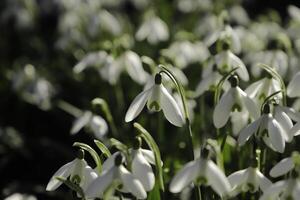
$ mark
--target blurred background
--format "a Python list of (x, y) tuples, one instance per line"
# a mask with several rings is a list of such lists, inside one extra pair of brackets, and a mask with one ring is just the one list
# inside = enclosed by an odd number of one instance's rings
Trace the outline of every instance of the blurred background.
[[(1, 0), (0, 5), (0, 147), (0, 200), (19, 192), (25, 196), (14, 199), (40, 200), (53, 199), (59, 200), (70, 199), (70, 193), (64, 186), (53, 192), (45, 192), (45, 188), (52, 174), (62, 165), (74, 159), (75, 150), (72, 146), (73, 142), (79, 141), (91, 144), (95, 137), (104, 141), (112, 135), (125, 143), (131, 143), (134, 132), (130, 124), (123, 122), (126, 110), (133, 99), (143, 88), (144, 80), (139, 80), (138, 73), (115, 70), (113, 62), (129, 50), (136, 53), (132, 57), (148, 56), (158, 63), (165, 61), (179, 66), (188, 79), (189, 88), (194, 89), (199, 81), (202, 73), (201, 63), (205, 56), (194, 62), (177, 63), (163, 53), (162, 49), (168, 49), (172, 43), (178, 40), (201, 41), (212, 31), (218, 29), (218, 25), (213, 20), (224, 11), (228, 11), (229, 23), (233, 28), (242, 27), (252, 32), (254, 23), (272, 22), (276, 29), (282, 31), (289, 26), (291, 20), (288, 11), (288, 5), (300, 6), (300, 1), (266, 0), (229, 0), (223, 1), (211, 0)], [(157, 133), (156, 122), (163, 117), (156, 113), (150, 116), (143, 115), (139, 119), (154, 135), (159, 144), (166, 163), (177, 163), (172, 158), (172, 152), (176, 152), (184, 160), (186, 151), (179, 132), (185, 130), (178, 130), (167, 122), (162, 124), (168, 133)], [(93, 110), (90, 101), (99, 96), (106, 100), (111, 110), (117, 130), (113, 133), (112, 127), (108, 126), (103, 113)], [(97, 122), (99, 132), (90, 127), (75, 127), (76, 120), (85, 113), (94, 113), (102, 117)], [(194, 123), (195, 132), (209, 130), (213, 123)], [(158, 30), (155, 36), (149, 36), (146, 21), (152, 19), (152, 28)], [(212, 94), (208, 94), (202, 106), (212, 107)], [(194, 107), (195, 121), (199, 120), (200, 105)], [(143, 64), (145, 74), (151, 74), (151, 69)], [(243, 50), (237, 55), (244, 56), (248, 50)], [(108, 55), (112, 55), (112, 60), (106, 59)], [(104, 70), (100, 70), (103, 65), (107, 66)], [(213, 54), (210, 48), (208, 54)]]

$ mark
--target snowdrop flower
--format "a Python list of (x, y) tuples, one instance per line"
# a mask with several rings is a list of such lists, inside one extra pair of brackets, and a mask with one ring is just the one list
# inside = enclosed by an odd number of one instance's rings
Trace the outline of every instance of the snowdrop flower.
[(37, 200), (37, 198), (35, 196), (31, 195), (16, 193), (13, 194), (5, 198), (4, 200)]
[(257, 192), (260, 188), (263, 192), (271, 186), (272, 182), (268, 179), (261, 173), (257, 167), (257, 161), (254, 161), (253, 166), (249, 167), (246, 169), (240, 170), (235, 172), (228, 176), (228, 179), (232, 187), (234, 196), (235, 194), (240, 192), (241, 191), (246, 192), (248, 191), (252, 193)]
[(242, 90), (239, 88), (238, 84), (238, 80), (237, 76), (232, 76), (230, 79), (231, 84), (231, 88), (226, 92), (224, 93), (219, 102), (216, 106), (213, 113), (213, 122), (216, 128), (220, 128), (226, 125), (232, 111), (236, 110), (241, 111), (243, 107), (244, 108), (248, 109), (247, 110), (253, 118), (257, 118), (258, 116), (258, 112), (257, 107), (253, 100)]
[(299, 164), (300, 157), (298, 152), (293, 152), (292, 156), (283, 159), (279, 162), (271, 169), (269, 175), (275, 178), (283, 175), (289, 172), (295, 168), (297, 166), (299, 167), (300, 162)]
[(175, 66), (179, 67), (180, 68), (184, 68), (190, 64), (197, 62), (202, 62), (208, 58), (209, 56), (209, 52), (206, 46), (200, 42), (194, 43), (193, 43), (189, 41), (176, 41), (167, 49), (162, 50), (162, 55), (163, 55), (174, 61)]
[(298, 72), (298, 74), (297, 72), (289, 83), (287, 89), (287, 95), (292, 98), (296, 97), (300, 97), (300, 91), (298, 87), (299, 87), (300, 83), (300, 72)]
[(56, 172), (55, 173), (50, 180), (46, 188), (47, 191), (53, 191), (57, 189), (62, 183), (62, 182), (56, 179), (56, 177), (62, 177), (66, 179), (70, 177), (70, 179), (73, 183), (77, 184), (85, 191), (90, 183), (95, 180), (98, 176), (98, 175), (91, 167), (87, 165), (86, 161), (84, 159), (84, 154), (83, 150), (79, 150), (78, 153), (78, 158), (77, 158), (70, 162), (64, 165)]
[(150, 191), (153, 189), (155, 182), (155, 177), (152, 168), (150, 164), (154, 164), (152, 159), (151, 162), (148, 161), (148, 157), (145, 157), (143, 152), (146, 150), (141, 149), (141, 140), (138, 136), (138, 138), (136, 138), (133, 146), (132, 155), (132, 164), (131, 162), (132, 173), (142, 184), (145, 190), (146, 191)]
[(290, 179), (279, 181), (274, 184), (267, 189), (260, 198), (259, 200), (276, 200), (280, 199), (284, 200), (291, 199), (295, 199), (293, 200), (299, 199), (300, 193), (300, 184), (299, 180), (298, 175), (294, 173)]
[(84, 127), (88, 127), (93, 133), (96, 137), (96, 138), (101, 139), (105, 136), (108, 131), (108, 126), (106, 122), (102, 117), (98, 115), (94, 115), (92, 112), (88, 111), (84, 111), (82, 115), (75, 120), (71, 129), (71, 135), (76, 134)]
[(224, 72), (228, 72), (232, 69), (237, 68), (236, 72), (242, 80), (247, 81), (249, 80), (249, 75), (246, 67), (242, 61), (235, 55), (231, 52), (229, 43), (227, 41), (223, 43), (223, 50), (215, 56), (215, 61), (219, 71), (223, 73)]
[(223, 172), (218, 168), (218, 166), (208, 159), (208, 154), (209, 154), (206, 148), (202, 153), (200, 158), (190, 162), (185, 165), (175, 176), (172, 180), (170, 184), (169, 189), (172, 193), (178, 193), (188, 186), (193, 183), (197, 185), (199, 184), (203, 184), (211, 186), (215, 192), (219, 195), (223, 197), (227, 195), (230, 191), (230, 184), (227, 179)]
[(282, 118), (280, 122), (275, 119), (270, 112), (270, 105), (266, 104), (263, 109), (263, 114), (256, 120), (250, 124), (241, 131), (239, 135), (238, 141), (239, 145), (244, 145), (247, 140), (254, 134), (257, 136), (262, 137), (267, 146), (268, 146), (275, 151), (282, 153), (284, 152), (285, 146), (285, 141), (291, 141), (292, 136), (287, 132), (285, 130), (280, 123), (281, 122), (288, 124), (287, 120), (286, 118)]
[(165, 41), (169, 39), (169, 33), (167, 24), (159, 18), (155, 16), (151, 16), (153, 17), (148, 18), (139, 28), (135, 36), (138, 41), (141, 41), (147, 39), (147, 40), (150, 44), (154, 45), (162, 41)]
[(147, 195), (147, 194), (141, 182), (137, 179), (123, 166), (122, 162), (123, 158), (121, 154), (119, 154), (115, 156), (114, 165), (108, 170), (103, 173), (90, 184), (86, 192), (86, 196), (89, 198), (93, 198), (102, 197), (107, 189), (114, 184), (121, 184), (124, 190), (129, 192), (137, 198), (140, 199), (146, 199)]
[(176, 126), (180, 127), (184, 125), (184, 121), (183, 114), (182, 114), (178, 105), (174, 99), (169, 93), (166, 88), (162, 85), (162, 78), (160, 74), (156, 74), (155, 77), (155, 83), (149, 88), (141, 93), (134, 99), (126, 113), (125, 120), (127, 122), (129, 122), (136, 118), (142, 110), (146, 103), (149, 110), (158, 112), (158, 111), (162, 110), (165, 116), (169, 122)]
[[(257, 98), (262, 104), (262, 100), (263, 102), (265, 98), (276, 92), (281, 90), (281, 87), (280, 82), (272, 77), (267, 77), (253, 83), (249, 86), (247, 88), (245, 91), (248, 95), (248, 96), (252, 98)], [(282, 97), (281, 93), (280, 93), (276, 95), (277, 97), (282, 98)]]

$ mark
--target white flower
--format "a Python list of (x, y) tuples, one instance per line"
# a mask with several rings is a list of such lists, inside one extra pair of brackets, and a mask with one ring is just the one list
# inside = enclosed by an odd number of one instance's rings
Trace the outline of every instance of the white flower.
[(71, 129), (71, 134), (75, 134), (79, 132), (85, 126), (91, 129), (93, 133), (98, 139), (102, 139), (108, 131), (108, 126), (106, 122), (102, 117), (98, 115), (94, 115), (92, 112), (88, 111), (84, 111), (82, 115), (75, 120)]
[(264, 109), (264, 113), (256, 120), (250, 124), (241, 131), (239, 135), (238, 141), (239, 145), (244, 145), (247, 140), (254, 134), (257, 136), (263, 137), (264, 142), (272, 149), (278, 152), (283, 153), (285, 146), (285, 141), (291, 141), (291, 137), (288, 132), (285, 131), (285, 130), (279, 122), (288, 124), (287, 119), (283, 117), (279, 119), (283, 121), (278, 121), (274, 118), (270, 112), (270, 106), (265, 104)]
[[(150, 191), (153, 189), (155, 182), (155, 177), (151, 166), (150, 163), (152, 164), (153, 160), (149, 161), (147, 157), (148, 156), (144, 156), (144, 152), (148, 150), (141, 149), (141, 139), (137, 138), (134, 143), (132, 152), (132, 164), (131, 162), (132, 173), (142, 184), (145, 190), (146, 191)], [(154, 154), (150, 151), (152, 155)]]
[(276, 200), (280, 199), (284, 200), (289, 199), (295, 199), (293, 200), (299, 199), (300, 193), (300, 183), (298, 178), (290, 178), (286, 180), (279, 181), (274, 184), (267, 189), (260, 198), (259, 200)]
[(300, 92), (299, 88), (300, 82), (300, 72), (296, 73), (295, 75), (289, 83), (287, 89), (287, 95), (292, 98), (295, 97), (300, 97)]
[(87, 165), (86, 161), (83, 159), (83, 155), (84, 155), (82, 150), (80, 150), (79, 153), (78, 158), (77, 158), (70, 162), (64, 165), (56, 172), (54, 174), (51, 178), (46, 188), (47, 191), (52, 191), (57, 189), (57, 188), (63, 183), (55, 178), (58, 177), (62, 177), (66, 179), (70, 177), (70, 179), (73, 183), (77, 184), (85, 191), (90, 183), (98, 177), (98, 175), (91, 167)]
[(114, 164), (109, 170), (107, 170), (100, 176), (91, 183), (86, 192), (86, 196), (89, 198), (103, 197), (104, 192), (113, 184), (121, 184), (124, 190), (129, 192), (133, 195), (139, 199), (144, 199), (148, 196), (141, 182), (137, 179), (123, 166), (122, 162), (123, 158), (121, 154), (117, 154), (115, 157)]
[(248, 98), (247, 94), (238, 87), (238, 80), (236, 76), (235, 76), (231, 78), (231, 87), (228, 91), (224, 93), (219, 102), (216, 106), (214, 110), (213, 117), (213, 122), (216, 128), (220, 128), (226, 125), (227, 122), (230, 116), (230, 113), (236, 109), (241, 112), (242, 108), (246, 108), (247, 110), (253, 118), (257, 118), (258, 116), (258, 109), (256, 105), (253, 100), (249, 97)]
[(37, 200), (37, 198), (35, 196), (31, 195), (22, 194), (18, 193), (15, 193), (5, 198), (4, 200)]
[(236, 72), (242, 80), (247, 81), (249, 80), (249, 75), (246, 67), (242, 61), (228, 49), (227, 44), (224, 44), (225, 46), (223, 51), (219, 53), (215, 56), (215, 61), (219, 70), (220, 70), (223, 72), (228, 72), (233, 69), (235, 68), (239, 68), (236, 71)]
[(272, 182), (268, 179), (261, 173), (257, 167), (249, 167), (246, 169), (240, 170), (231, 174), (228, 178), (229, 181), (232, 187), (233, 191), (234, 194), (239, 193), (242, 189), (243, 193), (248, 191), (252, 193), (257, 192), (260, 188), (260, 190), (264, 191), (269, 187), (271, 186)]
[(179, 107), (174, 99), (169, 93), (165, 87), (161, 84), (161, 76), (160, 74), (156, 74), (155, 78), (155, 82), (152, 86), (141, 93), (135, 98), (128, 109), (125, 117), (125, 121), (128, 122), (132, 121), (142, 110), (146, 103), (149, 110), (156, 111), (158, 112), (162, 109), (165, 116), (169, 122), (176, 126), (180, 127), (184, 125), (184, 119)]
[(230, 191), (230, 184), (227, 179), (223, 172), (219, 169), (217, 165), (207, 158), (207, 152), (204, 152), (202, 156), (198, 159), (190, 162), (185, 165), (175, 176), (172, 180), (170, 184), (169, 189), (172, 193), (178, 193), (188, 186), (192, 183), (199, 184), (203, 184), (211, 186), (216, 193), (221, 196), (226, 196)]
[[(278, 80), (277, 80), (272, 77), (267, 77), (253, 83), (249, 86), (247, 88), (245, 91), (248, 95), (248, 96), (252, 98), (256, 98), (260, 101), (262, 101), (267, 97), (276, 92), (281, 90), (281, 86)], [(275, 96), (282, 98), (281, 92)]]
[(173, 60), (175, 65), (180, 68), (184, 68), (190, 64), (197, 62), (202, 62), (208, 58), (210, 54), (206, 46), (200, 42), (194, 43), (193, 43), (189, 41), (176, 41), (167, 49), (162, 50), (162, 54), (167, 57)]
[(203, 94), (204, 92), (209, 90), (214, 87), (218, 84), (222, 77), (219, 73), (220, 72), (212, 72), (208, 74), (204, 78), (203, 76), (200, 82), (198, 84), (195, 91), (196, 95), (199, 96)]
[(275, 178), (283, 175), (291, 171), (291, 170), (297, 168), (295, 167), (300, 165), (299, 164), (300, 157), (298, 152), (293, 152), (291, 156), (283, 159), (274, 166), (270, 171), (270, 176), (275, 177)]
[(169, 33), (167, 24), (159, 18), (155, 16), (151, 16), (153, 17), (148, 18), (139, 28), (135, 36), (138, 41), (141, 41), (145, 39), (151, 44), (156, 44), (162, 41), (164, 41), (168, 40), (169, 36)]

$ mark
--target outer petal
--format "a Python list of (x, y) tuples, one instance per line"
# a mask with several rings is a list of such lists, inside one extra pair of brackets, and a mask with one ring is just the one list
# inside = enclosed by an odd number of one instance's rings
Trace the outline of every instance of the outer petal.
[(274, 117), (278, 123), (279, 123), (283, 130), (284, 136), (286, 141), (291, 142), (293, 138), (294, 135), (292, 134), (290, 134), (290, 130), (293, 126), (293, 124), (291, 120), (288, 116), (287, 114), (282, 111), (275, 108), (275, 113)]
[(259, 200), (266, 200), (275, 199), (275, 197), (279, 197), (278, 196), (287, 186), (286, 181), (280, 181), (278, 182), (277, 182), (268, 188), (263, 194), (260, 198)]
[(146, 72), (144, 71), (140, 57), (134, 52), (132, 51), (127, 51), (124, 55), (124, 59), (125, 63), (124, 63), (128, 73), (132, 79), (136, 81), (137, 83), (142, 84), (146, 82), (147, 76)]
[(234, 90), (232, 88), (223, 95), (214, 110), (213, 117), (213, 121), (216, 128), (220, 128), (224, 126), (227, 122), (229, 118), (231, 111), (232, 108), (235, 102), (235, 100), (233, 94)]
[(270, 172), (270, 176), (274, 177), (278, 177), (285, 174), (290, 171), (290, 170), (294, 168), (294, 166), (293, 159), (291, 157), (287, 157), (289, 158), (286, 158), (282, 160), (273, 167)]
[(175, 176), (172, 180), (169, 187), (170, 192), (175, 193), (179, 193), (195, 179), (196, 179), (198, 174), (201, 169), (199, 169), (200, 165), (200, 161), (199, 160), (195, 160), (186, 164)]
[(258, 108), (255, 102), (249, 97), (248, 97), (246, 93), (239, 88), (237, 88), (238, 91), (241, 96), (243, 103), (252, 117), (255, 119), (257, 119), (259, 117), (259, 113)]
[(246, 180), (248, 175), (246, 174), (248, 173), (247, 169), (243, 169), (245, 170), (240, 170), (236, 172), (235, 172), (228, 176), (228, 180), (231, 185), (232, 188), (236, 187), (243, 184)]
[(261, 117), (255, 121), (253, 122), (243, 129), (242, 130), (239, 135), (238, 140), (239, 145), (244, 145), (247, 140), (255, 133), (256, 133), (259, 128), (261, 123), (263, 119), (263, 116)]
[(125, 118), (125, 122), (129, 122), (133, 120), (133, 119), (137, 117), (137, 116), (142, 110), (146, 103), (148, 98), (151, 93), (152, 89), (152, 86), (150, 89), (146, 90), (141, 93), (134, 99), (129, 108), (127, 111)]
[(290, 130), (289, 135), (298, 136), (300, 133), (300, 122), (297, 122)]
[(109, 186), (112, 182), (115, 176), (116, 170), (115, 166), (108, 171), (97, 178), (90, 184), (86, 190), (85, 195), (86, 193), (87, 198), (91, 198), (102, 197), (105, 191)]
[(106, 159), (102, 166), (102, 173), (100, 174), (104, 174), (105, 173), (113, 167), (115, 166), (115, 160), (116, 156), (120, 154), (120, 152), (116, 152), (114, 153), (110, 156), (110, 157)]
[(230, 184), (225, 175), (212, 161), (208, 160), (207, 163), (207, 167), (206, 176), (208, 180), (208, 182), (215, 191), (221, 196), (223, 196), (229, 193), (231, 189), (231, 188)]
[[(154, 153), (150, 150), (144, 149), (140, 149), (144, 157), (147, 161), (148, 162), (153, 165), (157, 164), (155, 162), (155, 157)], [(161, 165), (162, 167), (163, 163), (161, 160)]]
[(86, 166), (84, 170), (84, 172), (83, 176), (85, 177), (83, 183), (80, 184), (82, 189), (84, 190), (82, 191), (86, 191), (88, 187), (98, 176), (98, 175), (95, 170), (93, 170), (90, 166)]
[(72, 133), (70, 134), (75, 134), (79, 132), (82, 128), (88, 124), (91, 119), (92, 115), (93, 114), (89, 111), (87, 111), (83, 113), (83, 115), (76, 119), (73, 124), (70, 132)]
[(271, 117), (268, 121), (268, 131), (270, 140), (275, 150), (281, 153), (283, 153), (285, 148), (285, 141), (283, 135), (283, 131), (282, 129), (276, 120), (272, 118)]
[(169, 122), (176, 126), (181, 127), (184, 125), (184, 119), (179, 107), (174, 98), (170, 95), (165, 87), (161, 85), (160, 87), (161, 91), (161, 105), (163, 112), (165, 116)]
[(239, 67), (236, 72), (237, 72), (238, 76), (239, 75), (242, 80), (247, 81), (249, 80), (249, 75), (246, 67), (242, 61), (236, 56), (233, 53), (229, 52), (229, 56), (232, 63), (232, 68)]
[(254, 98), (261, 89), (261, 88), (263, 85), (263, 79), (258, 81), (257, 81), (253, 83), (250, 86), (249, 85), (245, 91), (249, 97)]
[(263, 192), (267, 190), (272, 184), (272, 182), (268, 179), (258, 170), (256, 170), (257, 175), (259, 179), (259, 185), (261, 189)]
[(146, 160), (140, 150), (137, 150), (132, 162), (132, 174), (141, 182), (144, 187), (146, 191), (150, 191), (153, 189), (155, 181), (155, 179), (153, 171), (150, 165)]
[(119, 168), (119, 172), (120, 178), (126, 191), (128, 191), (138, 198), (139, 199), (143, 199), (147, 198), (147, 194), (143, 186), (139, 180), (135, 178), (134, 177), (125, 167), (121, 165)]
[(213, 72), (209, 74), (200, 81), (196, 88), (195, 93), (200, 96), (201, 95), (206, 91), (209, 90), (209, 89), (211, 86), (216, 84), (221, 79), (221, 75), (217, 72)]
[(94, 115), (91, 120), (90, 123), (91, 129), (92, 129), (94, 134), (96, 138), (101, 139), (102, 139), (104, 135), (108, 132), (108, 126), (105, 120), (101, 117), (97, 115)]
[(300, 72), (298, 72), (292, 79), (289, 84), (287, 88), (287, 95), (290, 97), (300, 97), (300, 92), (299, 88), (300, 82)]
[(58, 187), (63, 183), (55, 178), (56, 177), (60, 176), (61, 177), (68, 178), (70, 175), (72, 173), (75, 161), (74, 159), (73, 161), (68, 163), (64, 165), (56, 172), (54, 174), (50, 180), (46, 188), (46, 191), (52, 191), (58, 188)]

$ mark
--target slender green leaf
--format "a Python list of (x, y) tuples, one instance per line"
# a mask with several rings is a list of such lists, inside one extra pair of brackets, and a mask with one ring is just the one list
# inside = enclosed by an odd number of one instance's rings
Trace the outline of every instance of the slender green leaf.
[(86, 144), (84, 143), (76, 142), (72, 145), (78, 147), (90, 153), (90, 154), (94, 160), (96, 164), (97, 169), (100, 173), (102, 171), (102, 167), (101, 160), (99, 156), (95, 150), (93, 148)]
[(104, 155), (106, 158), (110, 157), (111, 156), (111, 152), (109, 150), (103, 143), (98, 140), (94, 140), (94, 142), (100, 150)]
[(118, 140), (114, 138), (110, 138), (110, 142), (112, 146), (116, 147), (117, 149), (125, 153), (127, 152), (127, 146)]
[(160, 195), (159, 184), (157, 183), (155, 183), (155, 185), (152, 191), (150, 191), (148, 195), (147, 200), (159, 200), (161, 199)]
[(138, 123), (137, 124), (135, 121), (134, 126), (139, 132), (141, 137), (143, 138), (154, 153), (155, 155), (155, 161), (157, 170), (156, 171), (156, 178), (158, 178), (159, 182), (159, 184), (160, 188), (164, 191), (163, 173), (161, 162), (161, 157), (159, 149), (157, 145), (152, 137), (149, 132), (145, 129)]

